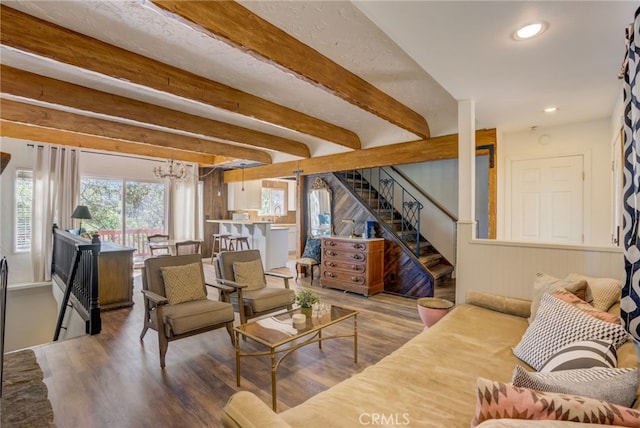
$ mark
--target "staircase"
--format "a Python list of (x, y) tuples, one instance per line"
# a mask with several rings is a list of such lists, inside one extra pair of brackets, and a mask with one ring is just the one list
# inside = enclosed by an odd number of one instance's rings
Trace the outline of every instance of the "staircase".
[(454, 268), (430, 243), (420, 232), (420, 210), (424, 207), (420, 202), (391, 176), (384, 167), (343, 171), (335, 174), (342, 183), (349, 188), (356, 197), (369, 208), (370, 214), (397, 239), (403, 249), (417, 259), (427, 274), (433, 278), (434, 288), (443, 281), (450, 278)]

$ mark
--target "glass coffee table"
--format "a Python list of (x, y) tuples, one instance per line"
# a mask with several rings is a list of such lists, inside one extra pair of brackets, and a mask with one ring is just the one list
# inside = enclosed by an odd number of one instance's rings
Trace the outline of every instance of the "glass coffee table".
[[(293, 324), (293, 315), (302, 313), (300, 308), (267, 318), (249, 322), (235, 327), (236, 365), (237, 386), (240, 387), (241, 375), (241, 358), (255, 356), (270, 356), (271, 366), (272, 408), (277, 412), (277, 371), (282, 361), (292, 352), (306, 345), (317, 342), (320, 349), (322, 348), (322, 341), (337, 338), (344, 338), (353, 337), (354, 355), (354, 363), (357, 363), (357, 311), (350, 309), (326, 304), (318, 310), (314, 310), (311, 316), (307, 316), (305, 323)], [(323, 336), (321, 330), (351, 318), (353, 322), (353, 333)], [(241, 336), (256, 341), (269, 349), (261, 352), (241, 352)]]

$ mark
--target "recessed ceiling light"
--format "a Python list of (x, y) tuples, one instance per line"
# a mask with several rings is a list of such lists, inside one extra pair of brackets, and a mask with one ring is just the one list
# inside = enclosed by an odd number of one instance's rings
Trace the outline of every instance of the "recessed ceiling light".
[(517, 40), (524, 40), (529, 39), (542, 33), (546, 29), (546, 25), (540, 21), (539, 23), (535, 23), (527, 25), (517, 30), (514, 34), (514, 38)]
[(547, 113), (553, 113), (557, 111), (558, 109), (558, 108), (554, 106), (550, 106), (545, 108), (544, 107), (544, 112)]

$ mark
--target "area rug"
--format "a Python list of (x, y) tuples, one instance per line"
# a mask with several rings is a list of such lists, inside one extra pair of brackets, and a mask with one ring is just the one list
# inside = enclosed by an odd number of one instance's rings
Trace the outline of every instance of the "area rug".
[(32, 350), (28, 349), (4, 354), (4, 369), (3, 373), (0, 426), (4, 428), (15, 427), (28, 428), (55, 427), (52, 407), (47, 397), (48, 391), (43, 381), (43, 373)]

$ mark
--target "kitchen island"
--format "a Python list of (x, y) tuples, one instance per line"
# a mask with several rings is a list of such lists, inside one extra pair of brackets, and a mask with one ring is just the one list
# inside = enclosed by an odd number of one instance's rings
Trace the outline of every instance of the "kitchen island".
[(260, 252), (263, 264), (265, 270), (268, 270), (281, 267), (285, 267), (288, 259), (288, 236), (289, 228), (281, 226), (275, 223), (266, 221), (254, 221), (234, 220), (229, 219), (225, 220), (207, 220), (207, 222), (219, 224), (219, 233), (224, 234), (247, 237), (252, 250), (257, 248)]

